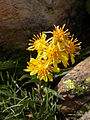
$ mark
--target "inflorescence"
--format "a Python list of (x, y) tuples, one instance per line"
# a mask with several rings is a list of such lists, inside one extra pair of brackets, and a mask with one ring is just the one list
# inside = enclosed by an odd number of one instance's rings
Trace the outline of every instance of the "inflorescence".
[[(26, 63), (29, 64), (25, 70), (25, 71), (30, 72), (30, 76), (31, 75), (37, 74), (37, 78), (46, 82), (49, 81), (47, 80), (53, 81), (53, 77), (52, 73), (55, 72), (60, 72), (60, 68), (58, 66), (59, 63), (62, 63), (66, 68), (69, 64), (69, 58), (71, 58), (72, 65), (73, 64), (74, 64), (75, 60), (74, 58), (77, 53), (78, 55), (80, 48), (81, 50), (81, 45), (80, 47), (81, 42), (78, 43), (78, 41), (76, 37), (74, 40), (74, 35), (70, 35), (70, 33), (68, 29), (64, 31), (65, 23), (63, 26), (59, 28), (59, 26), (54, 26), (55, 29), (53, 31), (43, 32), (36, 36), (34, 34), (32, 40), (30, 40), (29, 47), (28, 46), (27, 50), (32, 51), (36, 50), (37, 52), (37, 57), (35, 58), (30, 58), (30, 61)], [(47, 34), (51, 34), (53, 36), (48, 39), (47, 38)]]

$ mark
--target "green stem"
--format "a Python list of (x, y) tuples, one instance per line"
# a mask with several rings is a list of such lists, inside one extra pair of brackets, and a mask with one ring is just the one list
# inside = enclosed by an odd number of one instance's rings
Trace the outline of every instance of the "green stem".
[(41, 81), (40, 79), (39, 89), (40, 95), (41, 100), (42, 99), (41, 88)]

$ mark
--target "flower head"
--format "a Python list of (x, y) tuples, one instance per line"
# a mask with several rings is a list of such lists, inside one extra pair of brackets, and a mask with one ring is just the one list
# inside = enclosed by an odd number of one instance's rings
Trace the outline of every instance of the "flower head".
[(37, 59), (31, 58), (30, 62), (27, 62), (28, 66), (27, 65), (27, 69), (24, 70), (31, 73), (29, 74), (32, 75), (37, 74), (37, 79), (38, 77), (41, 81), (43, 79), (46, 83), (48, 80), (48, 78), (51, 82), (53, 80), (52, 75), (50, 71), (51, 70), (50, 67), (51, 67), (48, 61), (36, 58)]
[(37, 50), (39, 53), (43, 51), (46, 47), (46, 42), (45, 44), (46, 40), (45, 42), (46, 38), (46, 34), (43, 33), (42, 35), (41, 32), (39, 37), (39, 35), (35, 36), (35, 34), (32, 40), (30, 40), (29, 46), (31, 46), (27, 48), (27, 50), (32, 51)]
[(57, 46), (53, 44), (50, 44), (46, 50), (45, 52), (46, 58), (51, 62), (49, 63), (56, 64), (54, 63), (58, 64), (59, 63), (59, 59), (58, 56), (59, 58), (58, 53), (59, 51)]
[(67, 67), (68, 63), (68, 57), (65, 51), (60, 49), (59, 49), (58, 45), (51, 44), (51, 46), (50, 44), (45, 52), (46, 57), (48, 61), (52, 64), (53, 64), (54, 67), (57, 67), (58, 65), (58, 63), (62, 62), (65, 67)]
[(80, 43), (81, 45), (81, 42), (77, 43), (78, 42), (77, 38), (75, 39), (74, 40), (74, 35), (72, 35), (71, 40), (68, 40), (66, 44), (64, 45), (66, 45), (65, 48), (67, 53), (70, 54), (72, 64), (74, 64), (75, 60), (74, 61), (75, 54), (78, 54), (81, 48)]
[[(77, 38), (75, 39), (74, 40), (74, 35), (71, 36), (69, 31), (68, 30), (68, 29), (64, 31), (65, 23), (63, 26), (59, 28), (59, 26), (55, 26), (54, 24), (55, 30), (52, 30), (54, 31), (49, 33), (52, 33), (53, 36), (51, 38), (53, 39), (48, 38), (50, 39), (49, 43), (51, 44), (55, 44), (53, 45), (58, 46), (59, 50), (58, 55), (59, 57), (58, 58), (60, 63), (60, 59), (61, 60), (64, 66), (67, 67), (68, 63), (68, 59), (70, 54), (72, 64), (74, 64), (75, 60), (74, 59), (75, 54), (78, 54), (80, 49), (81, 49), (80, 43), (81, 45), (80, 41), (79, 43), (76, 42), (78, 42)], [(56, 57), (55, 58), (57, 61)]]
[(52, 33), (53, 35), (52, 39), (56, 42), (65, 42), (68, 38), (70, 36), (70, 32), (68, 32), (68, 29), (64, 31), (65, 24), (61, 27), (63, 28), (60, 27), (59, 29), (59, 26), (55, 26), (54, 24), (55, 30), (54, 29)]

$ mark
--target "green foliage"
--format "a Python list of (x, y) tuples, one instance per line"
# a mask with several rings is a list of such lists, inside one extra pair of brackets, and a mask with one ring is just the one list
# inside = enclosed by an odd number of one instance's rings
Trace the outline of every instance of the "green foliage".
[[(32, 76), (32, 77), (27, 74), (24, 75), (17, 80), (16, 74), (12, 75), (7, 71), (5, 72), (4, 70), (4, 74), (6, 75), (6, 81), (5, 79), (2, 71), (0, 74), (0, 78), (3, 83), (1, 84), (0, 85), (0, 120), (57, 120), (56, 110), (57, 112), (57, 109), (60, 114), (60, 112), (57, 105), (59, 99), (64, 99), (59, 95), (53, 90), (49, 88), (45, 87), (42, 90), (40, 87), (38, 82), (35, 82), (39, 80), (37, 80), (36, 76)], [(20, 85), (18, 82), (19, 81), (24, 80), (22, 79), (27, 79), (28, 77), (28, 81)], [(28, 88), (28, 91), (25, 87), (25, 85), (28, 85), (28, 83), (30, 88), (31, 86), (31, 92)], [(31, 84), (34, 83), (36, 84), (36, 87), (32, 87)], [(4, 82), (7, 81), (6, 83)], [(60, 115), (59, 117), (61, 117)]]
[[(21, 60), (20, 61), (16, 60), (16, 61), (11, 60), (7, 60), (3, 62), (1, 60), (0, 63), (0, 120), (57, 120), (57, 112), (59, 117), (61, 120), (61, 112), (59, 108), (58, 110), (58, 106), (57, 104), (60, 98), (61, 99), (63, 100), (62, 96), (58, 95), (54, 90), (50, 89), (50, 87), (47, 88), (47, 83), (43, 84), (43, 88), (41, 88), (39, 81), (36, 76), (37, 75), (31, 76), (28, 74), (22, 74), (24, 73), (22, 69), (25, 67), (21, 65), (24, 64), (21, 58)], [(65, 75), (66, 73), (66, 72), (64, 73)], [(62, 73), (61, 77), (63, 75)], [(31, 85), (34, 84), (34, 86)], [(63, 69), (62, 72), (63, 73)]]
[(64, 75), (68, 73), (72, 68), (63, 68), (65, 69), (61, 69), (59, 73), (54, 73), (53, 77), (55, 78), (64, 76)]
[(16, 61), (9, 60), (7, 61), (3, 61), (5, 62), (0, 61), (0, 70), (10, 69), (16, 66)]

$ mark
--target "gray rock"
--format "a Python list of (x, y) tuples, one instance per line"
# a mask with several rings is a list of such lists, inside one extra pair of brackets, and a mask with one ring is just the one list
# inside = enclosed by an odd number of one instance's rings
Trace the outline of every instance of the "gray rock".
[(87, 113), (86, 111), (85, 114), (80, 118), (77, 120), (90, 120), (90, 109)]
[[(75, 113), (78, 109), (79, 110), (85, 103), (86, 105), (89, 101), (90, 104), (90, 57), (87, 58), (78, 64), (67, 74), (61, 79), (59, 83), (55, 89), (64, 99), (64, 101), (60, 101), (59, 104), (60, 108), (64, 113), (73, 112)], [(67, 82), (68, 84), (68, 85), (66, 84)], [(69, 84), (69, 88), (68, 86)]]
[(79, 85), (85, 82), (87, 78), (90, 78), (90, 57), (88, 57), (88, 58), (78, 64), (67, 74), (62, 78), (57, 86), (57, 91), (60, 93), (68, 91), (70, 89), (67, 89), (65, 84), (63, 83), (68, 80), (69, 80), (73, 81), (75, 86)]

